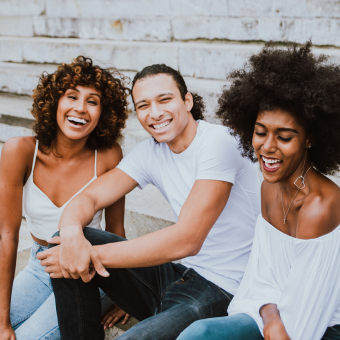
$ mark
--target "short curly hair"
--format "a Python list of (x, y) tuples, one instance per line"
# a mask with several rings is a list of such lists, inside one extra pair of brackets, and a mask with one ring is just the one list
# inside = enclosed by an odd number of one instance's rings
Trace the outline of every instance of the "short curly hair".
[(331, 174), (339, 170), (340, 160), (340, 67), (330, 63), (327, 56), (323, 55), (316, 56), (312, 54), (311, 49), (312, 45), (310, 41), (301, 46), (294, 44), (290, 47), (282, 47), (271, 41), (257, 54), (250, 57), (249, 62), (241, 69), (231, 72), (226, 78), (232, 82), (230, 87), (225, 87), (219, 100), (217, 116), (222, 119), (222, 123), (232, 129), (234, 135), (238, 137), (242, 154), (255, 162), (256, 160), (252, 147), (252, 138), (256, 119), (259, 112), (281, 108), (291, 113), (305, 129), (312, 142), (312, 147), (308, 149), (310, 162), (318, 171), (324, 174)]
[[(146, 67), (142, 70), (136, 74), (132, 82), (132, 86), (131, 93), (134, 86), (138, 80), (143, 79), (147, 77), (154, 76), (160, 74), (166, 74), (172, 77), (176, 84), (180, 92), (183, 101), (185, 100), (185, 96), (188, 92), (186, 84), (180, 72), (164, 64), (155, 64)], [(193, 106), (191, 110), (191, 114), (195, 120), (205, 120), (204, 113), (205, 109), (205, 105), (202, 97), (195, 93), (191, 92), (193, 99)]]
[(127, 110), (127, 98), (131, 91), (125, 85), (126, 78), (121, 75), (117, 70), (111, 71), (107, 70), (93, 64), (92, 59), (83, 56), (79, 56), (73, 60), (71, 64), (64, 64), (59, 65), (54, 73), (50, 74), (44, 72), (41, 76), (37, 87), (33, 93), (33, 107), (31, 112), (36, 120), (33, 126), (33, 130), (37, 139), (43, 143), (45, 147), (52, 148), (55, 142), (58, 126), (56, 116), (59, 98), (69, 89), (73, 89), (78, 86), (95, 86), (101, 93), (102, 111), (97, 126), (91, 133), (87, 141), (87, 145), (91, 149), (111, 148), (121, 135), (121, 131), (125, 126), (125, 122), (128, 117)]

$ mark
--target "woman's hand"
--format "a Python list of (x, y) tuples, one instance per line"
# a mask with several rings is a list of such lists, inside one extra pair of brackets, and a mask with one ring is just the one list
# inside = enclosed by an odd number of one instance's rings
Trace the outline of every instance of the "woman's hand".
[(267, 340), (291, 340), (286, 331), (284, 325), (281, 320), (274, 320), (276, 321), (271, 321), (269, 322), (265, 325), (263, 330), (264, 334), (264, 339)]
[[(62, 271), (59, 261), (59, 255), (60, 247), (59, 245), (42, 252), (37, 253), (37, 259), (40, 260), (40, 264), (45, 267), (45, 272), (49, 273), (51, 278), (64, 278), (63, 272)], [(50, 242), (48, 243), (59, 244), (60, 244), (60, 237), (57, 236), (49, 240)], [(72, 278), (67, 274), (66, 278)]]
[(112, 327), (117, 323), (118, 323), (120, 319), (124, 318), (122, 322), (123, 325), (127, 323), (130, 317), (130, 315), (126, 313), (119, 307), (115, 304), (113, 303), (112, 305), (102, 319), (102, 323), (104, 326), (104, 330), (105, 330)]
[(74, 279), (81, 278), (85, 282), (89, 282), (94, 276), (96, 272), (103, 277), (108, 277), (109, 274), (101, 263), (97, 253), (88, 240), (84, 236), (82, 231), (80, 232), (66, 234), (66, 232), (62, 235), (59, 253), (60, 266), (64, 277), (68, 277), (69, 274)]
[(15, 333), (10, 324), (9, 325), (1, 326), (0, 327), (0, 340), (16, 340), (16, 336)]

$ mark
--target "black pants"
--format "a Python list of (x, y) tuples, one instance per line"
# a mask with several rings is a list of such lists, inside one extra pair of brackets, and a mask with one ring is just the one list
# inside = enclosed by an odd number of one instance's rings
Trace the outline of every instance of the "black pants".
[[(56, 299), (56, 305), (60, 331), (62, 340), (104, 340), (104, 331), (101, 322), (101, 315), (100, 300), (98, 286), (121, 308), (140, 322), (122, 335), (118, 339), (158, 340), (174, 340), (187, 327), (196, 320), (227, 315), (227, 308), (233, 296), (201, 276), (195, 271), (180, 264), (167, 263), (162, 265), (144, 268), (124, 269), (107, 269), (111, 276), (104, 278), (97, 274), (90, 283), (85, 283), (80, 279), (51, 279)], [(96, 229), (84, 228), (84, 236), (94, 245), (98, 245), (123, 241), (124, 239), (116, 235)]]

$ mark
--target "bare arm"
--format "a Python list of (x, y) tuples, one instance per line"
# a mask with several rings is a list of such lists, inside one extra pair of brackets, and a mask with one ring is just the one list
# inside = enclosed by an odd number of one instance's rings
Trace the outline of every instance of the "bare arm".
[[(3, 147), (0, 165), (0, 333), (3, 334), (5, 328), (11, 327), (10, 320), (10, 303), (11, 293), (15, 270), (17, 250), (19, 237), (19, 232), (22, 216), (22, 197), (24, 177), (27, 171), (27, 164), (24, 160), (25, 156), (22, 140), (14, 139), (8, 141)], [(0, 337), (0, 339), (13, 339), (10, 337)]]
[(100, 260), (105, 267), (110, 268), (124, 268), (153, 266), (190, 256), (196, 255), (200, 250), (206, 237), (220, 215), (226, 204), (230, 194), (232, 184), (227, 182), (207, 180), (198, 180), (194, 185), (182, 209), (177, 223), (169, 227), (138, 238), (127, 242), (103, 245), (94, 247), (99, 255)]
[(118, 168), (102, 176), (87, 188), (84, 193), (75, 198), (64, 210), (59, 225), (61, 237), (60, 263), (62, 268), (74, 278), (82, 277), (85, 282), (89, 281), (92, 277), (89, 273), (89, 265), (92, 261), (97, 271), (104, 276), (108, 275), (102, 265), (101, 260), (108, 267), (135, 267), (150, 266), (168, 262), (198, 253), (207, 235), (224, 208), (230, 195), (232, 184), (227, 182), (207, 180), (197, 180), (182, 209), (178, 222), (174, 225), (131, 241), (124, 242), (124, 244), (113, 244), (96, 248), (92, 247), (82, 234), (82, 229), (92, 218), (95, 212), (104, 207), (111, 204), (130, 191), (137, 185), (135, 181)]

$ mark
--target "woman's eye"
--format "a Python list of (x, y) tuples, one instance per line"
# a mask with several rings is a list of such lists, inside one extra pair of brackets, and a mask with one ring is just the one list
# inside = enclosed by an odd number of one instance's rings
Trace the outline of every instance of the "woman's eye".
[(255, 132), (255, 134), (262, 137), (266, 135), (266, 133), (262, 132), (264, 133), (259, 132)]
[(88, 101), (88, 103), (95, 105), (97, 105), (97, 102), (93, 101)]
[(283, 136), (278, 136), (278, 138), (285, 142), (289, 142), (292, 138), (291, 137), (287, 138), (281, 137)]
[(67, 97), (75, 100), (78, 99), (74, 96), (71, 95)]

